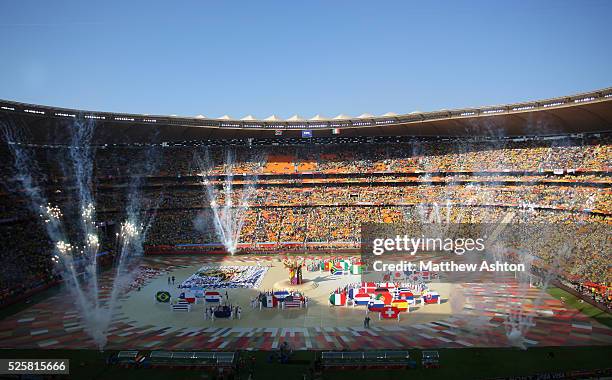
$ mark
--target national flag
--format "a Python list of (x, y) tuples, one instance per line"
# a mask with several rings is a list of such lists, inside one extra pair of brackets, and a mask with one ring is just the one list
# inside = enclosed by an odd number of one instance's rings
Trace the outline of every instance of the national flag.
[(194, 294), (190, 292), (184, 292), (179, 295), (180, 300), (181, 299), (184, 300), (189, 303), (195, 303), (196, 299)]
[(441, 300), (439, 293), (434, 291), (429, 291), (431, 292), (428, 292), (424, 295), (422, 297), (425, 304), (438, 304), (442, 301)]
[(215, 291), (207, 291), (204, 293), (204, 297), (206, 302), (215, 303), (220, 302), (221, 298), (221, 296), (219, 292)]
[(280, 136), (284, 133), (283, 132), (282, 130), (275, 130), (275, 136)]
[(353, 263), (351, 270), (352, 274), (356, 275), (364, 273), (363, 272), (363, 266), (362, 262), (358, 261), (358, 262)]
[(355, 294), (354, 298), (354, 303), (357, 305), (369, 305), (367, 304), (371, 301), (371, 297), (369, 294), (360, 292), (360, 293)]
[(378, 312), (382, 311), (385, 307), (385, 305), (383, 301), (381, 300), (370, 300), (368, 303), (368, 310), (374, 312)]
[(340, 134), (340, 129), (338, 128), (333, 128), (332, 130), (332, 134), (336, 135)]
[(394, 300), (393, 302), (392, 300), (391, 306), (396, 308), (400, 311), (407, 311), (409, 306), (409, 304), (407, 300)]
[(333, 266), (333, 263), (329, 260), (325, 260), (324, 265), (324, 270), (326, 271), (330, 270)]
[(300, 308), (302, 305), (302, 301), (299, 299), (295, 299), (291, 301), (285, 301), (284, 303), (284, 307), (287, 308)]
[(340, 293), (332, 293), (329, 298), (330, 304), (337, 306), (342, 306), (346, 304), (346, 295), (345, 291)]
[(377, 285), (373, 282), (362, 282), (361, 287), (364, 293), (373, 294), (377, 287)]
[(193, 293), (196, 298), (204, 298), (204, 294), (205, 292), (203, 288), (197, 288), (193, 287), (190, 289), (192, 293)]
[(396, 307), (389, 306), (385, 306), (381, 312), (380, 313), (381, 317), (385, 319), (397, 319), (398, 316), (400, 312)]
[(171, 298), (171, 296), (169, 292), (167, 291), (158, 291), (156, 294), (156, 298), (157, 302), (166, 303), (170, 302)]
[(343, 275), (345, 273), (343, 269), (338, 268), (334, 266), (330, 270), (330, 274), (335, 275)]
[(408, 302), (408, 303), (413, 304), (414, 302), (414, 296), (412, 292), (408, 291), (399, 291), (397, 294), (397, 295), (396, 299), (409, 301)]
[(384, 302), (385, 305), (390, 305), (393, 299), (393, 296), (388, 291), (384, 292), (377, 292), (375, 298)]
[(379, 284), (379, 288), (389, 289), (390, 290), (396, 288), (396, 287), (395, 283), (391, 282), (382, 282), (380, 283)]
[(297, 308), (301, 307), (303, 301), (302, 297), (296, 296), (289, 296), (285, 298), (284, 303), (284, 307), (287, 308)]
[(287, 297), (289, 296), (289, 292), (285, 290), (280, 290), (282, 291), (276, 291), (273, 293), (274, 297), (278, 299), (279, 300), (283, 300)]
[(267, 308), (272, 308), (277, 306), (277, 299), (273, 296), (268, 294), (265, 297), (263, 306)]
[(413, 295), (411, 290), (406, 288), (397, 288), (392, 291), (392, 292), (394, 296), (394, 299), (405, 299)]

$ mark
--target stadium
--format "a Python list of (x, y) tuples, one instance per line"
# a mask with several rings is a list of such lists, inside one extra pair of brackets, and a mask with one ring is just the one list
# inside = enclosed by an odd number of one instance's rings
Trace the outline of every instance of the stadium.
[[(404, 347), (427, 349), (472, 347), (609, 346), (612, 340), (609, 315), (612, 304), (609, 237), (612, 88), (582, 94), (509, 105), (417, 114), (298, 120), (205, 119), (97, 112), (0, 101), (5, 139), (2, 150), (4, 175), (10, 182), (2, 196), (2, 236), (13, 237), (4, 241), (2, 303), (13, 304), (46, 290), (59, 288), (54, 295), (1, 320), (2, 347), (26, 349), (202, 350), (235, 352), (241, 350), (274, 351), (289, 343), (292, 349), (324, 351), (395, 350)], [(578, 246), (559, 263), (556, 244), (533, 253), (526, 276), (528, 285), (514, 273), (488, 273), (476, 279), (418, 270), (385, 281), (390, 288), (407, 286), (411, 301), (398, 318), (378, 318), (381, 311), (357, 301), (369, 282), (362, 275), (362, 225), (369, 223), (403, 223), (417, 220), (430, 225), (453, 223), (531, 224), (560, 225), (550, 241), (577, 233), (564, 224), (603, 226), (582, 237), (604, 243)], [(81, 221), (96, 234), (95, 247), (86, 242), (77, 253)], [(600, 318), (590, 318), (567, 302), (571, 296), (587, 303)], [(529, 322), (520, 328), (521, 340), (513, 340), (508, 326), (525, 319)], [(98, 289), (89, 289), (91, 265), (99, 267)], [(96, 327), (106, 306), (112, 311), (104, 329)], [(362, 326), (365, 311), (376, 320), (374, 330)], [(78, 218), (84, 207), (94, 211), (95, 220)], [(62, 238), (48, 225), (64, 223)], [(427, 303), (427, 292), (433, 293), (437, 302)], [(524, 257), (511, 256), (514, 263), (524, 263)], [(133, 255), (123, 268), (121, 256)]]
[(0, 5), (3, 54), (0, 73), (0, 379), (96, 379), (340, 380), (459, 379), (522, 380), (612, 379), (612, 88), (609, 16), (612, 5), (604, 0), (519, 2), (298, 2), (121, 2), (87, 3), (71, 0), (50, 3), (27, 1)]

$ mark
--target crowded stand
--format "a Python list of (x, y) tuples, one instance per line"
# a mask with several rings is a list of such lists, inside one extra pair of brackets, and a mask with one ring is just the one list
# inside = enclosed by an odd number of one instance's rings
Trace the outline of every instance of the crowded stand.
[[(419, 206), (450, 208), (451, 220), (471, 223), (500, 221), (507, 216), (512, 222), (571, 223), (595, 223), (610, 225), (612, 209), (611, 177), (612, 143), (610, 134), (577, 137), (485, 140), (451, 139), (425, 140), (370, 138), (359, 144), (303, 144), (292, 140), (276, 147), (253, 141), (241, 146), (200, 146), (206, 143), (164, 144), (153, 146), (100, 146), (95, 149), (96, 206), (99, 223), (104, 226), (104, 244), (112, 254), (114, 229), (125, 210), (127, 178), (146, 174), (145, 198), (154, 218), (145, 243), (145, 249), (155, 251), (158, 246), (182, 251), (186, 246), (214, 244), (219, 242), (211, 225), (210, 204), (203, 185), (204, 179), (221, 189), (230, 172), (238, 189), (257, 184), (247, 210), (240, 242), (244, 252), (267, 252), (273, 247), (326, 251), (359, 247), (361, 224), (371, 222), (392, 223), (419, 220)], [(0, 253), (15, 268), (4, 267), (1, 286), (3, 299), (56, 280), (50, 255), (45, 254), (50, 248), (33, 213), (17, 188), (10, 165), (2, 165), (5, 187), (0, 191), (0, 227), (7, 236), (24, 236), (20, 239), (11, 239)], [(39, 147), (27, 147), (38, 161), (37, 179), (47, 188), (51, 203), (69, 208), (72, 190), (66, 183), (71, 174), (64, 171), (61, 162), (68, 153), (64, 147), (51, 146)], [(567, 273), (590, 281), (610, 283), (612, 276), (605, 251), (583, 247), (565, 267)], [(12, 161), (9, 152), (2, 147), (0, 157), (7, 162)], [(148, 167), (133, 164), (152, 158), (155, 164)], [(543, 261), (550, 261), (555, 252), (540, 252)], [(218, 191), (218, 204), (226, 203), (224, 191)], [(240, 190), (233, 194), (235, 203), (239, 201)], [(227, 162), (227, 151), (232, 153), (231, 166)]]

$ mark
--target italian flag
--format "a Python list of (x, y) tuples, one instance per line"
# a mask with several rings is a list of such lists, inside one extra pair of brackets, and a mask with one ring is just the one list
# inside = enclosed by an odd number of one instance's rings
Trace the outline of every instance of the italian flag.
[(331, 304), (335, 306), (342, 306), (346, 304), (346, 294), (347, 293), (344, 292), (340, 293), (333, 293), (331, 294), (329, 299), (330, 303)]

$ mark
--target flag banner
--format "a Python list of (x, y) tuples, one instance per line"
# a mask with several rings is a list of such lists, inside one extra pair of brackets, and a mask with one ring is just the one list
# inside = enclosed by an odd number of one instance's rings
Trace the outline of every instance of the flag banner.
[(409, 301), (414, 299), (414, 296), (412, 292), (408, 289), (403, 289), (403, 288), (394, 291), (394, 298), (396, 299), (400, 299), (407, 300)]
[(363, 292), (370, 294), (370, 293), (374, 293), (377, 287), (376, 283), (372, 282), (362, 282), (361, 286), (363, 290)]
[(375, 298), (384, 302), (385, 305), (390, 305), (393, 299), (392, 295), (388, 291), (386, 292), (381, 292), (377, 293)]
[(371, 301), (371, 297), (369, 294), (360, 292), (355, 295), (353, 299), (354, 299), (355, 306), (356, 305), (369, 305), (367, 304)]
[(197, 298), (204, 298), (205, 289), (196, 287), (194, 287), (189, 289), (194, 295)]
[(337, 306), (342, 306), (346, 304), (346, 294), (347, 293), (344, 292), (340, 293), (332, 293), (329, 298), (330, 304)]
[(336, 267), (332, 267), (330, 270), (330, 274), (335, 275), (341, 275), (345, 274), (345, 271), (343, 269)]
[(273, 293), (274, 297), (280, 300), (283, 300), (291, 294), (286, 290), (279, 290), (281, 291), (276, 291)]
[(441, 303), (441, 299), (439, 293), (434, 291), (430, 291), (428, 292), (422, 296), (422, 298), (425, 304), (437, 304)]
[(391, 306), (396, 308), (400, 311), (407, 311), (409, 306), (409, 304), (407, 300), (394, 300), (393, 302), (392, 300)]
[(368, 304), (368, 310), (372, 312), (378, 312), (382, 311), (385, 307), (385, 303), (381, 300), (376, 299), (374, 300), (370, 300)]
[(285, 301), (284, 303), (284, 307), (287, 308), (301, 308), (302, 304), (301, 300), (294, 300), (290, 301)]
[(193, 293), (189, 292), (184, 292), (179, 295), (179, 298), (188, 302), (189, 303), (195, 303), (196, 299), (195, 295)]
[(313, 133), (312, 130), (302, 130), (302, 138), (311, 138), (313, 137)]
[(183, 299), (180, 299), (177, 303), (172, 305), (172, 310), (175, 311), (185, 311), (190, 312), (191, 310), (191, 304), (187, 301)]
[(391, 306), (387, 306), (383, 308), (383, 309), (380, 313), (380, 314), (383, 319), (397, 319), (398, 316), (400, 312), (397, 308)]
[(215, 303), (220, 302), (221, 298), (221, 296), (219, 292), (215, 291), (208, 291), (204, 293), (204, 297), (206, 302)]
[(158, 291), (156, 294), (156, 301), (162, 303), (166, 303), (170, 302), (171, 296), (169, 292), (167, 291)]
[(268, 294), (263, 299), (262, 305), (267, 308), (272, 308), (277, 306), (277, 298), (276, 298), (272, 295)]

